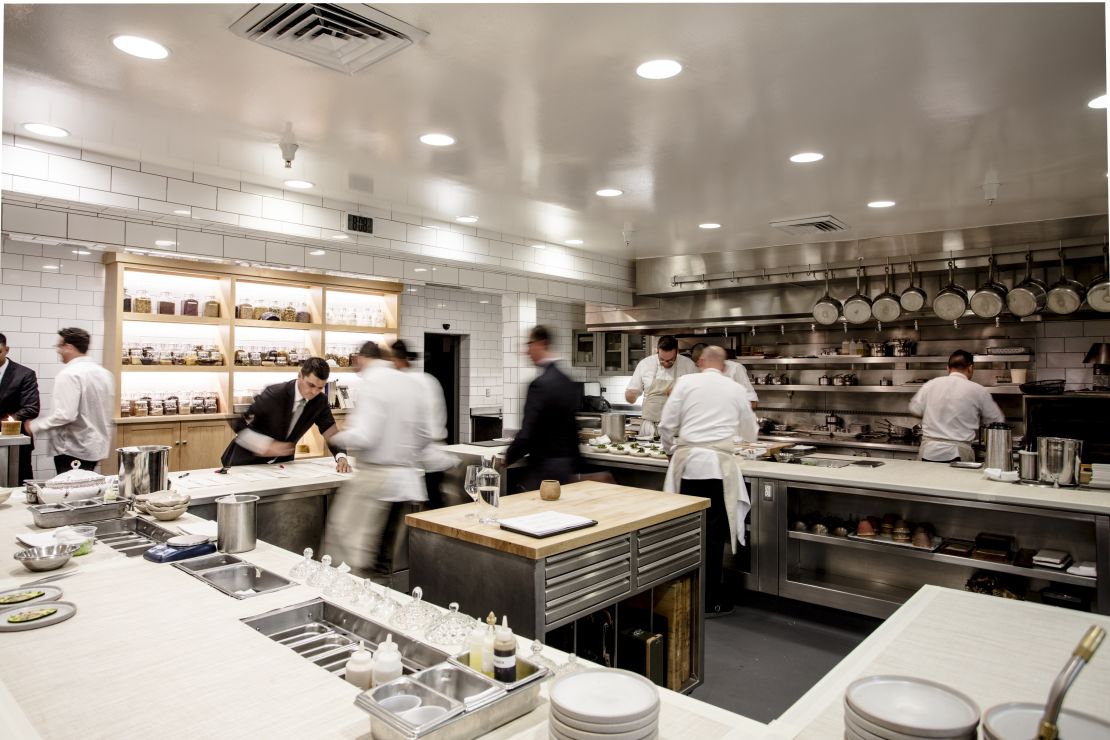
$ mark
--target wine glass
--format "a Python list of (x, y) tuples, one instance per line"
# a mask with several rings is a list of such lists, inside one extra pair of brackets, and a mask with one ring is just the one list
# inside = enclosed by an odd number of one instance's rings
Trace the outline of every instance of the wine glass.
[[(481, 465), (467, 465), (463, 489), (478, 506), (479, 502), (478, 474), (481, 469)], [(466, 514), (466, 519), (472, 519), (477, 517), (477, 512)]]

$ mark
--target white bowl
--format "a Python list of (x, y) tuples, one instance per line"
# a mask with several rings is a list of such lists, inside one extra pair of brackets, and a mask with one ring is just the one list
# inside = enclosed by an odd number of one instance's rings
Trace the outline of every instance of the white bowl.
[[(1009, 703), (992, 707), (985, 712), (983, 718), (983, 737), (987, 740), (1008, 740), (1035, 736), (1044, 710), (1042, 705), (1031, 703)], [(1070, 740), (1105, 740), (1110, 734), (1110, 725), (1104, 720), (1063, 708), (1057, 722), (1061, 737)]]
[(560, 677), (553, 682), (549, 691), (549, 701), (559, 716), (596, 724), (624, 724), (648, 717), (658, 712), (660, 702), (658, 688), (646, 678), (632, 672), (616, 669), (599, 669), (582, 671)]
[(845, 705), (856, 717), (887, 731), (918, 737), (945, 738), (964, 737), (970, 735), (979, 724), (980, 710), (972, 700), (963, 694), (943, 685), (914, 677), (882, 675), (866, 677), (853, 682), (845, 692)]
[(182, 507), (178, 509), (168, 510), (162, 510), (154, 509), (150, 511), (150, 515), (159, 520), (164, 521), (170, 521), (178, 518), (184, 514), (188, 507)]

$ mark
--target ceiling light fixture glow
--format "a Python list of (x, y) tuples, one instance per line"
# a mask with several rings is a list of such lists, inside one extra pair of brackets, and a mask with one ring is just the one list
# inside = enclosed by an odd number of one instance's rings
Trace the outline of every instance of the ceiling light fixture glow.
[(546, 245), (540, 244), (533, 244), (532, 247), (536, 249), (540, 249), (541, 250), (546, 249)]
[(330, 236), (331, 239), (336, 240), (345, 240), (349, 238), (348, 234), (336, 233)]
[(54, 264), (44, 264), (42, 267), (43, 270), (59, 270), (61, 266)]
[(423, 273), (423, 272), (427, 272), (427, 268), (423, 268), (417, 267), (419, 268), (414, 268), (414, 272)]
[(284, 186), (295, 189), (310, 189), (314, 187), (314, 183), (304, 180), (293, 179), (289, 180), (284, 180)]
[(168, 247), (176, 245), (176, 241), (172, 240), (156, 240), (154, 245), (161, 247)]
[(168, 57), (170, 51), (161, 44), (145, 38), (127, 35), (119, 35), (112, 38), (113, 45), (119, 50), (133, 56), (150, 60), (159, 60)]
[(23, 124), (23, 128), (27, 131), (31, 133), (52, 138), (63, 138), (70, 135), (69, 131), (62, 128), (43, 123), (31, 122)]
[(455, 143), (455, 139), (449, 135), (441, 133), (431, 133), (420, 136), (420, 141), (426, 145), (443, 147), (441, 146), (449, 146)]
[(322, 249), (317, 249), (309, 251), (309, 255), (317, 257), (326, 255), (326, 251)]
[(604, 188), (596, 191), (596, 195), (603, 197), (615, 197), (623, 195), (623, 191), (619, 189), (611, 188)]
[(639, 65), (636, 70), (637, 75), (643, 78), (656, 80), (661, 79), (666, 79), (678, 75), (682, 70), (682, 66), (678, 61), (667, 59), (649, 60)]
[(718, 223), (708, 222), (699, 224), (699, 228), (708, 230), (717, 229), (722, 225)]
[(1095, 109), (1106, 109), (1108, 106), (1108, 96), (1105, 94), (1095, 98), (1088, 102), (1088, 107)]
[(454, 219), (460, 223), (473, 223), (478, 222), (479, 218), (475, 216), (461, 216)]
[(491, 302), (488, 300), (480, 300), (479, 303), (482, 304), (488, 304)]
[(803, 152), (791, 156), (790, 161), (797, 163), (809, 163), (819, 161), (825, 158), (823, 154), (816, 152)]
[(191, 211), (188, 209), (173, 209), (173, 213), (177, 215), (182, 215), (186, 216), (191, 215)]
[(87, 250), (81, 249), (74, 249), (71, 253), (82, 256), (86, 256), (91, 254), (91, 252)]
[(868, 207), (873, 208), (887, 208), (892, 207), (897, 204), (893, 201), (887, 200), (879, 200), (867, 203)]
[(574, 246), (581, 245), (584, 243), (582, 239), (569, 239), (565, 241), (565, 244)]

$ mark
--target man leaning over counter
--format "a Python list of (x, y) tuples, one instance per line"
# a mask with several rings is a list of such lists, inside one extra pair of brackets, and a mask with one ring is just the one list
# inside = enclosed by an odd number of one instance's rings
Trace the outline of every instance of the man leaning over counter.
[(919, 459), (930, 462), (975, 461), (975, 455), (972, 444), (977, 437), (981, 425), (1004, 421), (1004, 416), (986, 388), (971, 380), (974, 372), (973, 355), (963, 350), (956, 350), (950, 357), (947, 365), (948, 375), (930, 380), (914, 395), (909, 404), (910, 413), (922, 418), (922, 441), (919, 452)]
[(658, 341), (656, 354), (646, 357), (638, 363), (625, 393), (626, 402), (633, 404), (642, 393), (644, 397), (640, 415), (645, 423), (641, 429), (641, 434), (655, 436), (656, 426), (660, 421), (664, 405), (677, 379), (685, 375), (697, 372), (697, 367), (693, 361), (678, 354), (677, 340), (672, 336), (661, 336)]
[[(741, 385), (744, 389), (753, 409), (757, 408), (759, 399), (749, 377), (746, 369), (740, 362), (726, 358), (724, 375)], [(703, 343), (697, 343), (691, 349), (691, 360), (697, 365), (702, 353), (709, 344)]]
[(338, 431), (324, 391), (331, 370), (323, 358), (313, 357), (304, 362), (296, 379), (269, 386), (259, 394), (244, 415), (232, 424), (237, 433), (222, 455), (221, 462), (224, 467), (268, 463), (279, 463), (293, 460), (297, 443), (312, 425), (316, 425), (335, 456), (337, 472), (350, 472), (345, 451), (332, 446), (330, 440)]

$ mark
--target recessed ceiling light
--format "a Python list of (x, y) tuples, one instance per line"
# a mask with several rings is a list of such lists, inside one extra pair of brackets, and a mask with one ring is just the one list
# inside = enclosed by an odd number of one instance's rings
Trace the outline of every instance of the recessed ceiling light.
[(54, 264), (44, 264), (41, 269), (48, 270), (59, 270), (61, 266)]
[(435, 146), (448, 146), (455, 143), (455, 139), (447, 134), (437, 133), (430, 133), (421, 136), (420, 141), (426, 145)]
[(310, 250), (309, 255), (312, 256), (323, 256), (326, 254), (326, 250), (321, 249)]
[(408, 287), (407, 292), (412, 293), (416, 293), (418, 289), (414, 288), (409, 288)]
[(601, 190), (596, 191), (596, 195), (603, 197), (615, 197), (623, 195), (623, 191), (619, 189), (611, 188), (599, 189)]
[(487, 304), (491, 301), (487, 300), (480, 300), (479, 303), (482, 304)]
[(62, 128), (42, 123), (31, 122), (23, 124), (23, 128), (28, 132), (43, 136), (54, 138), (63, 138), (70, 135), (68, 131)]
[(682, 65), (676, 61), (667, 59), (658, 59), (645, 62), (639, 65), (635, 72), (640, 76), (647, 79), (665, 79), (678, 75), (682, 70)]
[(310, 189), (314, 187), (314, 183), (304, 180), (292, 179), (290, 180), (285, 180), (284, 185), (290, 188), (299, 189)]
[(345, 240), (349, 238), (348, 234), (339, 233), (335, 233), (330, 236), (331, 239), (338, 240)]
[(427, 272), (427, 268), (414, 268), (414, 272)]
[(825, 158), (823, 154), (815, 152), (803, 152), (791, 156), (790, 161), (797, 163), (809, 163), (819, 161)]
[(1088, 102), (1088, 107), (1096, 109), (1106, 109), (1108, 105), (1107, 95), (1104, 94), (1095, 98)]
[(91, 253), (90, 251), (82, 249), (74, 249), (71, 253), (83, 256), (90, 255)]
[(886, 208), (894, 206), (896, 204), (894, 201), (886, 200), (880, 200), (878, 201), (874, 201), (867, 204), (869, 208)]
[(119, 50), (130, 55), (144, 59), (159, 60), (168, 57), (169, 51), (166, 47), (154, 41), (137, 36), (119, 35), (112, 38), (112, 43)]
[(565, 244), (574, 246), (584, 244), (583, 240), (577, 239), (570, 239), (565, 241)]
[(191, 215), (191, 211), (188, 209), (173, 209), (173, 213), (177, 215)]
[(173, 240), (156, 240), (154, 245), (161, 247), (167, 247), (174, 246), (177, 242)]
[(534, 247), (533, 248), (542, 250), (546, 248), (546, 245), (540, 244), (534, 244), (530, 246)]
[(717, 223), (708, 222), (699, 224), (699, 228), (709, 230), (713, 229), (717, 229), (721, 227), (721, 224)]
[(456, 221), (460, 223), (473, 223), (478, 222), (479, 218), (475, 216), (461, 216), (456, 218)]

